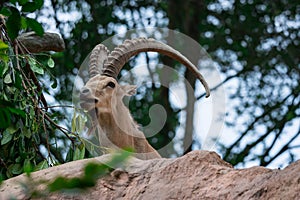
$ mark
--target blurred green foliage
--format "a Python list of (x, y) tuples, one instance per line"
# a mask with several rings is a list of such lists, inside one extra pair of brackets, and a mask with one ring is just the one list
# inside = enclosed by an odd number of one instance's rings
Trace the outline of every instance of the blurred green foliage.
[[(21, 186), (23, 191), (26, 198), (36, 198), (40, 199), (49, 198), (49, 195), (60, 193), (58, 192), (64, 193), (65, 196), (77, 194), (82, 192), (86, 192), (86, 190), (96, 185), (99, 178), (104, 177), (114, 170), (123, 170), (127, 161), (129, 157), (133, 153), (132, 149), (127, 149), (124, 151), (116, 152), (110, 155), (111, 157), (102, 163), (97, 161), (97, 160), (86, 163), (83, 167), (83, 173), (77, 176), (72, 176), (72, 178), (60, 176), (55, 177), (54, 179), (48, 180), (47, 177), (40, 177), (40, 179), (34, 179), (31, 174), (34, 170), (29, 166), (25, 168), (26, 175), (26, 179), (18, 184), (22, 185)], [(15, 194), (10, 194), (10, 199), (15, 199)], [(43, 187), (40, 186), (43, 185)]]

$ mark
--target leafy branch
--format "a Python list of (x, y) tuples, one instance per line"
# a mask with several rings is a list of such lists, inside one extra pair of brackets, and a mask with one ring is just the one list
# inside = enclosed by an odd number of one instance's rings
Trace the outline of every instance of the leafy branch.
[[(45, 75), (49, 75), (54, 83), (52, 87), (57, 87), (56, 79), (52, 76), (50, 71), (54, 68), (55, 64), (51, 54), (39, 53), (45, 51), (62, 51), (64, 48), (64, 41), (56, 34), (44, 32), (41, 24), (34, 19), (28, 18), (26, 14), (34, 12), (42, 7), (43, 1), (38, 0), (33, 2), (25, 1), (16, 1), (12, 0), (0, 10), (0, 86), (1, 90), (0, 95), (0, 153), (1, 157), (0, 168), (0, 179), (6, 179), (24, 172), (26, 166), (31, 165), (37, 170), (68, 161), (72, 160), (81, 159), (85, 156), (85, 146), (78, 134), (77, 129), (73, 128), (72, 131), (60, 125), (58, 119), (63, 116), (53, 110), (54, 107), (67, 108), (74, 108), (71, 106), (49, 106), (44, 95), (45, 87), (39, 78)], [(58, 139), (64, 143), (70, 142), (69, 154), (64, 159), (63, 152), (58, 145)], [(30, 31), (31, 29), (36, 33), (28, 32), (19, 36), (20, 32)], [(45, 147), (46, 151), (41, 149)]]

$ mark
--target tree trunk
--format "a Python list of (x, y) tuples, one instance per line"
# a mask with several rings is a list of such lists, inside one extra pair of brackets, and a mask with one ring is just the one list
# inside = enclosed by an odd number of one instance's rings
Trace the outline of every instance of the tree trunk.
[[(200, 17), (198, 12), (202, 10), (204, 6), (202, 1), (190, 0), (192, 1), (183, 1), (171, 0), (169, 2), (168, 11), (169, 21), (170, 19), (169, 28), (172, 29), (178, 29), (190, 37), (199, 42), (200, 33), (199, 28), (200, 20), (199, 22)], [(194, 92), (195, 88), (196, 77), (192, 73), (190, 70), (186, 70), (185, 74), (185, 78), (189, 83), (191, 87), (185, 86), (187, 94), (186, 118), (185, 129), (185, 134), (183, 143), (184, 155), (192, 150), (193, 138), (193, 132), (194, 128), (193, 124), (194, 118), (194, 108), (196, 100)], [(197, 56), (191, 56), (189, 58), (193, 64), (197, 65), (198, 60)], [(178, 10), (182, 10), (182, 12), (178, 12)]]

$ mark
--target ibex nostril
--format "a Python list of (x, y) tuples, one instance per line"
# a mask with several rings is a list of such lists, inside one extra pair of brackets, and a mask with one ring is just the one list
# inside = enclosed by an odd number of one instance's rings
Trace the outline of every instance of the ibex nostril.
[(98, 99), (96, 99), (94, 100), (95, 104), (98, 103)]

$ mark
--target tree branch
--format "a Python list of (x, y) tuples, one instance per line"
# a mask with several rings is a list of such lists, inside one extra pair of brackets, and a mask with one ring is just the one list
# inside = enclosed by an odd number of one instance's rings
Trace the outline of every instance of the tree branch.
[(63, 40), (60, 36), (59, 34), (46, 32), (44, 34), (42, 37), (37, 35), (35, 32), (29, 32), (22, 34), (16, 38), (16, 42), (20, 45), (18, 45), (21, 50), (21, 52), (28, 53), (38, 53), (48, 51), (62, 52), (65, 48), (65, 45)]
[(266, 166), (267, 165), (269, 164), (273, 161), (283, 153), (287, 150), (290, 149), (289, 146), (299, 135), (300, 133), (300, 128), (299, 130), (286, 144), (278, 151), (276, 155), (273, 156), (270, 160), (266, 162)]
[(265, 108), (265, 112), (260, 115), (261, 116), (256, 117), (243, 133), (241, 133), (239, 138), (232, 144), (228, 147), (227, 146), (226, 151), (223, 157), (224, 160), (227, 160), (229, 156), (230, 157), (232, 149), (237, 146), (240, 142), (254, 126), (258, 121), (262, 119), (266, 116), (270, 114), (273, 110), (280, 108), (280, 105), (284, 104), (284, 102), (286, 102), (291, 95), (292, 97), (292, 93), (291, 93), (285, 97), (281, 102), (279, 102), (275, 105), (271, 107), (267, 108)]

